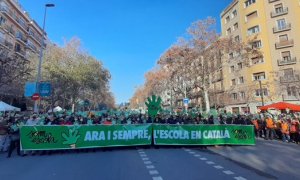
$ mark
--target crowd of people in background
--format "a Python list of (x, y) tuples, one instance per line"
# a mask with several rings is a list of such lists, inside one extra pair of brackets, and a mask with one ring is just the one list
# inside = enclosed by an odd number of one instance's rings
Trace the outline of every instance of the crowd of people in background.
[[(212, 125), (231, 125), (229, 124), (238, 125), (254, 125), (256, 138), (263, 138), (267, 140), (279, 139), (285, 142), (300, 143), (299, 119), (300, 115), (297, 113), (281, 114), (273, 115), (269, 113), (249, 114), (239, 115), (224, 113), (206, 115), (199, 113), (190, 114), (186, 113), (174, 115), (168, 114), (158, 114), (155, 118), (149, 117), (145, 114), (137, 113), (130, 114), (125, 112), (117, 113), (104, 113), (100, 115), (96, 115), (95, 113), (89, 112), (85, 115), (74, 113), (59, 112), (61, 113), (33, 114), (26, 115), (26, 114), (5, 113), (0, 116), (0, 151), (8, 153), (7, 158), (11, 157), (12, 152), (17, 148), (17, 154), (21, 156), (20, 146), (20, 138), (19, 127), (25, 125), (30, 126), (41, 125), (39, 126), (48, 125), (46, 126), (55, 125), (92, 125), (137, 124), (141, 124), (150, 123), (178, 125), (184, 124), (205, 125), (205, 124)], [(27, 152), (23, 152), (22, 156), (26, 156)], [(36, 155), (33, 152), (32, 155)]]

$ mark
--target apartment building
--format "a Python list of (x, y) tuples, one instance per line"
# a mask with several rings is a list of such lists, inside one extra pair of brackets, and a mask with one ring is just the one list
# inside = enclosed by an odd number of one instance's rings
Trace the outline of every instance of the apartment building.
[[(17, 0), (0, 0), (0, 54), (1, 58), (6, 58), (7, 54), (14, 55), (10, 57), (18, 57), (21, 61), (24, 60), (24, 64), (28, 63), (34, 56), (38, 56), (42, 43), (43, 32), (41, 28), (29, 15), (21, 6)], [(23, 93), (22, 83), (20, 81), (20, 86), (18, 87), (7, 85), (1, 87), (0, 92), (0, 97), (8, 102), (17, 97), (21, 98)], [(45, 44), (42, 46), (45, 47)]]
[(255, 112), (260, 105), (281, 101), (289, 101), (295, 103), (300, 103), (300, 75), (300, 67), (299, 63), (300, 55), (300, 20), (296, 17), (300, 17), (300, 0), (235, 0), (221, 13), (222, 33), (222, 37), (233, 37), (236, 41), (247, 42), (251, 42), (253, 47), (257, 48), (261, 51), (261, 56), (252, 55), (247, 62), (243, 60), (234, 52), (228, 54), (228, 60), (222, 67), (224, 91), (228, 93), (227, 99), (225, 99), (227, 103), (226, 109), (235, 112)]
[(38, 53), (41, 46), (43, 32), (39, 25), (35, 21), (31, 19), (27, 12), (23, 10), (23, 9), (17, 0), (0, 0), (0, 42), (1, 48), (5, 48), (10, 51), (15, 53), (27, 60), (29, 52)]

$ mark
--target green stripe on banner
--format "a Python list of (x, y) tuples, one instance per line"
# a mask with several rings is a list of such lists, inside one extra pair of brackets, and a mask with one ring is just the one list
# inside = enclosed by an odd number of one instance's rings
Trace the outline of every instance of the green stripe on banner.
[(232, 145), (255, 145), (254, 126), (224, 125), (163, 125), (153, 125), (154, 133), (153, 131), (154, 141), (154, 145), (227, 145), (225, 144)]
[(87, 148), (100, 147), (123, 146), (151, 145), (152, 137), (152, 125), (94, 125), (92, 126), (25, 126), (21, 127), (20, 131), (21, 135), (21, 146), (22, 150), (45, 150), (64, 149)]

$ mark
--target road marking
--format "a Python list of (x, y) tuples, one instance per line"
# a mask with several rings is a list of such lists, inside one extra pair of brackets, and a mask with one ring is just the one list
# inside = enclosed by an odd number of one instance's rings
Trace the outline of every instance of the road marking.
[(137, 152), (140, 154), (145, 154), (145, 152), (141, 151)]
[(150, 161), (144, 161), (144, 164), (148, 165), (153, 163)]
[(195, 154), (195, 152), (190, 151), (189, 153), (191, 154)]
[(227, 170), (228, 171), (224, 171), (222, 172), (226, 174), (229, 175), (235, 174), (231, 171)]
[(143, 161), (149, 161), (149, 158), (142, 158)]
[(206, 161), (208, 159), (206, 158), (198, 158), (201, 160)]
[(156, 180), (163, 180), (163, 178), (159, 176), (158, 177), (154, 177), (151, 179)]
[(210, 165), (216, 164), (215, 163), (211, 161), (207, 161), (206, 163)]
[(136, 151), (143, 151), (143, 149), (139, 149)]
[(141, 157), (147, 157), (147, 155), (145, 154), (140, 154)]
[(202, 155), (195, 154), (194, 156), (196, 157), (200, 157)]
[(238, 177), (234, 177), (234, 179), (239, 180), (248, 180), (245, 178), (240, 176)]
[(160, 173), (156, 170), (151, 170), (149, 171), (150, 175), (156, 175)]
[(192, 150), (189, 149), (183, 149), (188, 152)]
[(214, 168), (219, 169), (223, 169), (223, 167), (218, 165), (216, 166), (214, 166)]
[(155, 166), (151, 165), (147, 165), (146, 168), (149, 169), (155, 169)]

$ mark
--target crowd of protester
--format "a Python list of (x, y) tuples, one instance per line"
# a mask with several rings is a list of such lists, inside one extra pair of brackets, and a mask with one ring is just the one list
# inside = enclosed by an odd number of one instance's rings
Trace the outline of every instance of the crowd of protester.
[(263, 138), (267, 140), (279, 139), (285, 142), (291, 142), (299, 144), (300, 140), (299, 129), (299, 114), (295, 113), (287, 114), (281, 114), (274, 116), (268, 113), (237, 115), (223, 113), (211, 115), (204, 115), (200, 113), (194, 114), (179, 114), (175, 115), (165, 114), (160, 114), (153, 118), (147, 116), (147, 115), (138, 113), (132, 114), (120, 113), (116, 114), (112, 113), (105, 113), (100, 115), (96, 115), (90, 112), (86, 116), (78, 114), (67, 114), (66, 111), (58, 114), (54, 113), (25, 115), (19, 114), (5, 113), (0, 116), (0, 151), (9, 153), (7, 157), (10, 157), (14, 149), (17, 149), (17, 155), (27, 156), (26, 152), (20, 152), (20, 140), (19, 127), (25, 125), (29, 126), (42, 125), (97, 125), (104, 124), (102, 125), (125, 124), (143, 124), (147, 123), (170, 124), (193, 124), (197, 125), (206, 124), (214, 125), (224, 124), (247, 125), (254, 125), (256, 138)]

